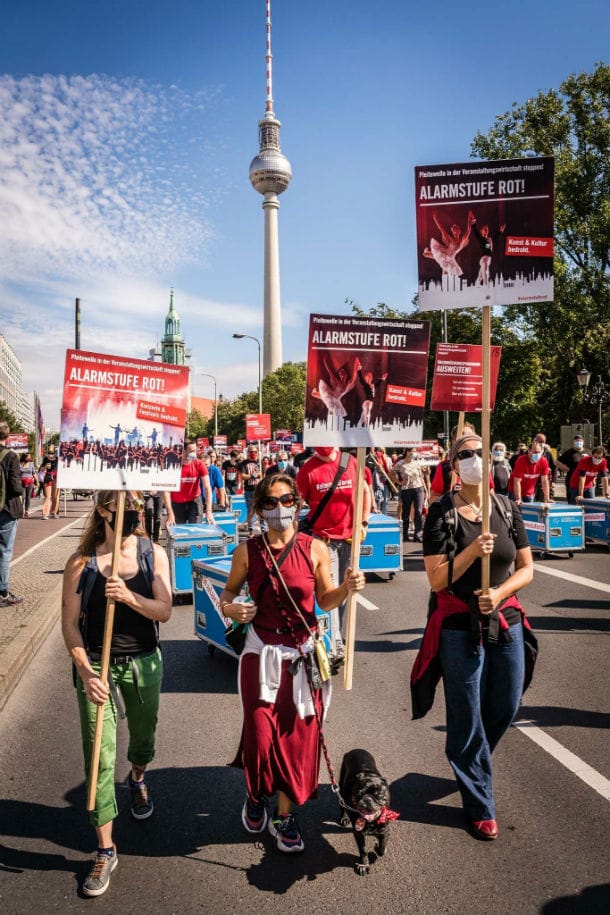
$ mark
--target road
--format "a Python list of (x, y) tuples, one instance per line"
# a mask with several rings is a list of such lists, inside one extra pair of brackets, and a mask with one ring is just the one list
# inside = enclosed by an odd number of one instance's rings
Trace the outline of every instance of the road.
[(93, 831), (87, 826), (78, 721), (70, 668), (58, 625), (53, 628), (0, 714), (0, 823), (3, 847), (0, 862), (0, 907), (6, 915), (85, 912), (162, 915), (200, 913), (330, 913), (522, 913), (607, 915), (609, 904), (609, 634), (608, 551), (596, 546), (574, 557), (537, 561), (535, 581), (522, 596), (542, 649), (533, 684), (525, 696), (517, 725), (509, 730), (495, 756), (495, 789), (501, 835), (495, 843), (478, 842), (465, 830), (454, 780), (443, 753), (444, 707), (441, 688), (433, 709), (423, 721), (411, 721), (408, 676), (423, 630), (428, 594), (419, 545), (405, 544), (405, 571), (390, 582), (371, 577), (365, 593), (368, 606), (359, 608), (353, 690), (347, 693), (337, 679), (326, 731), (332, 761), (338, 771), (343, 752), (358, 745), (369, 749), (391, 784), (392, 807), (399, 811), (385, 858), (374, 863), (368, 879), (353, 872), (356, 847), (351, 834), (337, 825), (337, 807), (323, 762), (319, 795), (299, 815), (307, 850), (300, 856), (280, 856), (267, 834), (255, 841), (240, 826), (244, 776), (226, 765), (236, 750), (240, 725), (235, 661), (219, 652), (210, 658), (205, 645), (193, 636), (192, 606), (177, 606), (162, 632), (166, 668), (155, 761), (147, 777), (156, 804), (153, 818), (137, 823), (128, 816), (126, 734), (121, 727), (117, 773), (120, 809), (115, 831), (120, 860), (107, 894), (91, 902), (78, 893), (95, 845)]

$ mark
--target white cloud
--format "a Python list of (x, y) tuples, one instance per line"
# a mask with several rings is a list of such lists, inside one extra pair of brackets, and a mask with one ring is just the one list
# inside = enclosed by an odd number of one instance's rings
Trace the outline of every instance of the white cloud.
[(103, 268), (123, 273), (175, 270), (176, 266), (206, 259), (214, 229), (201, 215), (209, 201), (180, 142), (183, 132), (200, 132), (207, 101), (214, 93), (186, 94), (177, 89), (150, 85), (137, 79), (119, 79), (98, 75), (65, 77), (60, 75), (28, 76), (21, 79), (0, 75), (0, 270), (5, 279), (59, 275), (67, 278)]

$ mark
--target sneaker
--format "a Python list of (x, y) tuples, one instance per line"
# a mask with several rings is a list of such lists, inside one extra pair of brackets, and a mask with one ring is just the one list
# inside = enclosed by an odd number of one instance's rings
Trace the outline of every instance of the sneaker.
[(112, 856), (98, 851), (93, 867), (83, 883), (82, 890), (84, 895), (91, 897), (96, 897), (101, 895), (108, 889), (110, 882), (110, 876), (118, 864), (118, 859), (115, 846)]
[(296, 853), (304, 851), (304, 843), (298, 828), (295, 816), (292, 814), (282, 817), (276, 816), (269, 820), (268, 828), (271, 835), (275, 837), (278, 850), (285, 853)]
[(254, 800), (247, 794), (243, 805), (241, 817), (244, 828), (250, 833), (254, 834), (263, 832), (268, 822), (267, 804), (266, 797), (259, 800)]
[(134, 782), (130, 774), (129, 779), (129, 785), (131, 793), (131, 805), (130, 810), (131, 814), (135, 819), (142, 820), (151, 816), (154, 809), (153, 803), (148, 791), (147, 787), (144, 781), (138, 782)]
[(54, 513), (51, 518), (58, 519), (60, 518), (60, 515), (58, 513)]
[(0, 607), (7, 607), (17, 605), (23, 602), (24, 598), (15, 595), (10, 591), (3, 595), (0, 594)]
[(51, 517), (47, 514), (43, 514), (42, 516), (42, 520), (49, 520), (50, 518)]

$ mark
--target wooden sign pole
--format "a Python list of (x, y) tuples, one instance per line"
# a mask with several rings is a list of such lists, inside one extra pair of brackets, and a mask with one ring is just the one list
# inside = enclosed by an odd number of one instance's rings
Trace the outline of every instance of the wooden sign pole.
[[(490, 389), (491, 317), (491, 306), (485, 305), (482, 309), (482, 400), (481, 427), (482, 449), (482, 533), (487, 534), (490, 529), (490, 492), (489, 485), (490, 463)], [(490, 584), (490, 556), (486, 555), (482, 558), (481, 575), (481, 586), (483, 595), (488, 593)]]
[[(357, 475), (354, 508), (354, 520), (350, 564), (353, 571), (358, 571), (359, 567), (362, 523), (364, 482), (364, 469), (366, 448), (358, 446), (357, 453)], [(347, 601), (344, 679), (344, 686), (346, 690), (351, 690), (352, 686), (357, 609), (356, 605), (357, 599), (357, 593), (350, 590)]]
[[(105, 705), (97, 705), (94, 739), (90, 767), (87, 800), (87, 811), (94, 811), (96, 798)], [(115, 608), (115, 598), (108, 598), (107, 602), (103, 640), (100, 679), (104, 684), (108, 686), (108, 677)], [(120, 491), (117, 496), (117, 509), (115, 519), (114, 539), (111, 572), (111, 577), (116, 577), (118, 573), (125, 502), (125, 491)]]

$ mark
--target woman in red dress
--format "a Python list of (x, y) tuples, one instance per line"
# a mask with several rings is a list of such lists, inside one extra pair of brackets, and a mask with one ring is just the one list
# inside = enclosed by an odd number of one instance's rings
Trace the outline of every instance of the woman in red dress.
[[(330, 698), (330, 680), (321, 688), (310, 688), (307, 663), (314, 658), (312, 633), (317, 634), (315, 599), (324, 612), (343, 603), (350, 591), (364, 588), (364, 574), (347, 570), (343, 583), (336, 588), (331, 580), (329, 550), (324, 542), (295, 530), (300, 502), (294, 479), (284, 473), (263, 478), (255, 491), (253, 509), (267, 525), (268, 531), (237, 546), (226, 586), (219, 599), (223, 614), (239, 623), (251, 622), (239, 666), (238, 681), (244, 716), (240, 747), (233, 765), (244, 768), (247, 792), (242, 811), (242, 823), (249, 833), (261, 833), (267, 825), (280, 851), (291, 853), (303, 851), (304, 845), (292, 808), (316, 795), (321, 743), (315, 712), (322, 718)], [(274, 560), (280, 568), (281, 575), (301, 614), (296, 611), (274, 567)], [(277, 794), (277, 810), (273, 816), (267, 812), (271, 795)], [(252, 598), (247, 602), (240, 594), (245, 583)]]

